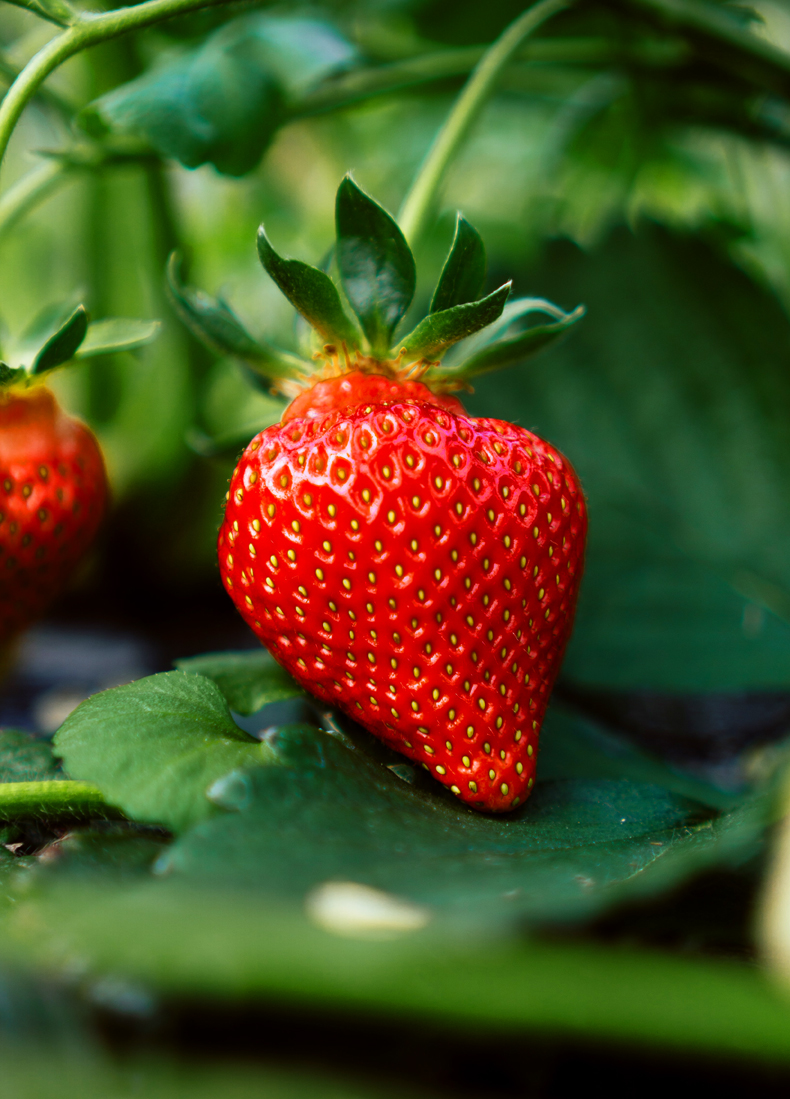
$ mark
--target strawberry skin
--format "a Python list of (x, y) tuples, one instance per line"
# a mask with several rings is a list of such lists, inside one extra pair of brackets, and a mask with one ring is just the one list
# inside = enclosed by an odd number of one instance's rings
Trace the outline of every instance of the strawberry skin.
[(107, 482), (102, 455), (93, 433), (85, 425), (61, 411), (51, 391), (40, 384), (26, 389), (10, 389), (0, 394), (0, 644), (4, 644), (43, 613), (49, 603), (58, 596), (92, 542), (104, 512), (107, 496)]
[(359, 390), (321, 396), (316, 408), (306, 399), (294, 414), (260, 433), (247, 447), (233, 475), (218, 543), (222, 581), (245, 620), (283, 666), (310, 692), (345, 712), (390, 746), (423, 765), (458, 797), (478, 809), (503, 813), (521, 804), (533, 787), (540, 726), (570, 631), (583, 562), (587, 515), (580, 484), (566, 459), (531, 432), (501, 421), (468, 417), (454, 398), (436, 398), (420, 383), (399, 398), (397, 382), (374, 403), (358, 404)]

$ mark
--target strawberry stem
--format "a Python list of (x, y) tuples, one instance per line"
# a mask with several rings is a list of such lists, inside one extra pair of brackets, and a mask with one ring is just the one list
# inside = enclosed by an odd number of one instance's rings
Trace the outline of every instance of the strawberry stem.
[(517, 18), (490, 47), (481, 58), (454, 104), (425, 158), (402, 205), (398, 220), (403, 233), (414, 250), (418, 247), (432, 214), (443, 179), (450, 164), (461, 147), (481, 110), (495, 89), (500, 74), (527, 37), (548, 19), (570, 6), (572, 0), (538, 0), (540, 1)]
[(67, 780), (35, 781), (0, 783), (0, 820), (9, 821), (33, 817), (53, 819), (120, 816), (120, 812), (106, 802), (100, 790), (89, 783)]

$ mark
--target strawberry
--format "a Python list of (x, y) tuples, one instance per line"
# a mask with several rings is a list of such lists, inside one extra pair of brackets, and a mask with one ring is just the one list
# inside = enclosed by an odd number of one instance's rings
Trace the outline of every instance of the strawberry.
[[(427, 317), (393, 345), (393, 334), (416, 288), (413, 256), (393, 219), (347, 177), (338, 191), (336, 260), (344, 293), (355, 321), (327, 273), (276, 253), (262, 228), (257, 239), (261, 259), (268, 272), (318, 334), (317, 367), (252, 339), (226, 305), (179, 283), (171, 267), (171, 291), (182, 316), (207, 343), (239, 358), (247, 370), (293, 399), (279, 423), (260, 432), (246, 448), (233, 474), (217, 545), (222, 582), (248, 625), (303, 687), (350, 715), (392, 748), (421, 763), (458, 797), (478, 809), (502, 813), (520, 805), (533, 787), (540, 727), (572, 624), (583, 559), (587, 517), (582, 489), (567, 459), (531, 432), (503, 421), (470, 417), (454, 395), (474, 374), (520, 359), (556, 337), (581, 317), (582, 307), (567, 315), (547, 301), (528, 299), (507, 304), (509, 283), (481, 299), (486, 254), (478, 234), (461, 218)], [(451, 346), (487, 328), (464, 357), (447, 366), (440, 360)], [(552, 322), (511, 334), (515, 323), (534, 310), (550, 315)]]
[(0, 647), (6, 647), (11, 639), (44, 612), (47, 606), (58, 596), (93, 541), (107, 504), (108, 486), (102, 454), (92, 430), (64, 412), (42, 380), (46, 374), (79, 358), (139, 347), (156, 337), (160, 323), (110, 317), (91, 326), (84, 306), (69, 310), (48, 306), (21, 337), (10, 345), (16, 366), (0, 361)]
[(37, 618), (60, 592), (83, 558), (95, 535), (106, 505), (107, 485), (103, 460), (97, 441), (88, 427), (62, 411), (50, 389), (41, 384), (25, 388), (12, 387), (0, 392), (0, 643), (5, 643)]
[(293, 677), (318, 697), (342, 709), (393, 748), (422, 763), (463, 801), (494, 811), (507, 811), (522, 802), (534, 782), (538, 733), (569, 632), (581, 571), (585, 524), (584, 498), (572, 469), (562, 455), (528, 431), (497, 420), (480, 420), (442, 408), (430, 398), (396, 397), (374, 404), (354, 404), (351, 392), (346, 405), (312, 419), (308, 413), (262, 431), (248, 446), (234, 473), (218, 546), (223, 583), (246, 621)]

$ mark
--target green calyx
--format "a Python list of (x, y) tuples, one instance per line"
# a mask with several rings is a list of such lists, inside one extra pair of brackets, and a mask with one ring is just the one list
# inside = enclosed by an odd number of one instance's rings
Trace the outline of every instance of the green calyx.
[(43, 375), (57, 368), (88, 358), (110, 353), (137, 349), (156, 338), (161, 326), (161, 322), (122, 318), (109, 318), (91, 323), (87, 309), (81, 304), (76, 306), (60, 303), (45, 308), (16, 340), (10, 342), (4, 352), (10, 362), (0, 360), (0, 388), (30, 384)]
[[(460, 213), (457, 217), (454, 239), (431, 301), (429, 313), (406, 335), (397, 334), (416, 294), (416, 262), (401, 229), (391, 215), (346, 175), (338, 190), (336, 200), (336, 239), (329, 271), (277, 254), (263, 226), (258, 230), (257, 247), (262, 266), (317, 336), (312, 363), (253, 338), (227, 304), (181, 282), (178, 257), (172, 256), (167, 270), (171, 298), (180, 317), (215, 352), (238, 359), (256, 383), (291, 396), (330, 370), (331, 374), (357, 370), (421, 379), (437, 392), (465, 388), (475, 375), (520, 361), (558, 339), (585, 314), (582, 305), (569, 313), (542, 299), (520, 299), (509, 302), (510, 282), (481, 297), (486, 275), (486, 253), (482, 238)], [(541, 312), (549, 321), (525, 328), (526, 317)]]

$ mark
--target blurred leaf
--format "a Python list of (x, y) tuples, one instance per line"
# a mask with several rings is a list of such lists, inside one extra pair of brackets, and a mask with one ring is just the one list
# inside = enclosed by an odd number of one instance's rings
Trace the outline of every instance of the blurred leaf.
[(593, 685), (623, 689), (737, 691), (790, 685), (790, 628), (771, 614), (787, 614), (790, 600), (790, 456), (785, 440), (790, 413), (790, 325), (778, 301), (705, 243), (644, 224), (636, 235), (622, 228), (591, 255), (566, 244), (551, 245), (543, 269), (531, 275), (561, 300), (586, 300), (590, 313), (573, 338), (515, 374), (482, 379), (469, 405), (475, 415), (508, 415), (558, 444), (577, 468), (589, 500), (590, 526), (586, 572), (575, 629), (564, 667), (565, 676)]
[(60, 774), (49, 742), (35, 738), (29, 733), (13, 729), (8, 728), (0, 730), (0, 782), (21, 782), (38, 781), (55, 778)]
[(156, 338), (161, 329), (161, 322), (122, 318), (107, 318), (89, 324), (86, 336), (75, 355), (78, 360), (98, 355), (136, 349), (149, 343)]
[(338, 188), (336, 204), (337, 242), (337, 261), (344, 290), (361, 323), (375, 353), (384, 354), (389, 349), (394, 329), (405, 313), (412, 300), (416, 284), (416, 267), (411, 251), (397, 223), (382, 207), (366, 194), (347, 176)]
[[(159, 989), (179, 996), (254, 997), (312, 1011), (349, 1012), (387, 1024), (396, 1015), (419, 1026), (468, 1027), (483, 1033), (576, 1036), (588, 1042), (634, 1043), (656, 1051), (697, 1051), (727, 1057), (760, 1057), (781, 1065), (790, 1062), (790, 1010), (785, 999), (753, 962), (709, 957), (557, 937), (548, 940), (452, 934), (439, 922), (391, 941), (359, 941), (318, 928), (296, 904), (262, 903), (260, 896), (184, 887), (173, 881), (87, 886), (63, 881), (20, 901), (3, 919), (0, 953), (18, 964), (23, 958), (48, 974), (80, 972), (82, 978)], [(224, 1083), (207, 1093), (237, 1098)], [(199, 1068), (207, 1085), (216, 1085), (209, 1067)], [(188, 1094), (203, 1098), (198, 1079)], [(357, 1099), (352, 1086), (341, 1094)]]
[(56, 734), (55, 746), (70, 777), (96, 784), (109, 801), (137, 820), (159, 823), (177, 831), (216, 811), (205, 795), (212, 782), (232, 769), (270, 761), (272, 750), (247, 735), (232, 721), (226, 701), (214, 683), (204, 677), (176, 671), (152, 676), (92, 696), (75, 709)]
[(304, 691), (265, 649), (248, 651), (211, 653), (175, 661), (175, 665), (180, 671), (205, 676), (217, 684), (231, 709), (241, 714), (250, 714), (270, 703), (303, 696)]
[(429, 313), (399, 345), (407, 359), (419, 359), (430, 360), (440, 358), (449, 347), (494, 322), (501, 314), (511, 290), (512, 283), (508, 282), (490, 295), (480, 300), (454, 306), (443, 311)]
[(462, 215), (458, 213), (453, 241), (434, 293), (430, 308), (430, 313), (437, 313), (465, 303), (477, 301), (482, 291), (485, 280), (487, 266), (485, 246), (479, 234)]
[(260, 226), (257, 239), (259, 257), (263, 266), (282, 292), (299, 312), (316, 330), (325, 342), (337, 345), (345, 344), (351, 349), (358, 347), (358, 335), (352, 322), (345, 313), (337, 289), (329, 276), (323, 271), (299, 260), (280, 257), (273, 249), (266, 235), (264, 227)]
[(290, 375), (295, 371), (309, 369), (308, 365), (295, 357), (255, 340), (246, 330), (231, 309), (222, 301), (214, 298), (202, 291), (182, 283), (179, 276), (180, 257), (174, 252), (169, 259), (167, 269), (167, 278), (171, 301), (180, 319), (196, 336), (217, 354), (228, 355), (256, 365), (267, 379)]
[[(408, 1092), (336, 1077), (319, 1069), (259, 1066), (227, 1058), (214, 1061), (201, 1056), (199, 1065), (168, 1057), (161, 1053), (112, 1059), (102, 1048), (95, 1048), (89, 1030), (80, 1040), (72, 1033), (68, 1045), (63, 1041), (53, 1049), (53, 1041), (41, 1041), (41, 1035), (32, 1035), (26, 1040), (0, 1041), (4, 1099), (115, 1099), (210, 1099), (325, 1099), (397, 1099)], [(146, 1014), (154, 1005), (146, 990), (129, 983), (110, 979), (96, 987), (96, 996), (102, 1006)], [(423, 1094), (408, 1088), (409, 1097)]]
[(256, 12), (227, 22), (196, 49), (174, 53), (138, 78), (117, 88), (82, 110), (79, 122), (93, 136), (103, 137), (109, 132), (142, 138), (164, 157), (172, 157), (193, 168), (209, 161), (223, 173), (240, 176), (254, 168), (278, 127), (287, 118), (286, 97), (308, 88), (328, 74), (346, 67), (355, 56), (355, 51), (330, 25), (322, 21), (300, 17), (278, 17)]
[(47, 341), (38, 352), (31, 368), (31, 374), (40, 374), (52, 369), (72, 359), (85, 338), (88, 329), (89, 319), (87, 311), (81, 304), (53, 335)]
[(268, 71), (260, 65), (253, 42), (223, 35), (224, 27), (198, 50), (171, 57), (128, 84), (121, 85), (81, 111), (77, 121), (91, 136), (101, 139), (110, 133), (128, 135), (144, 140), (163, 157), (174, 158), (191, 169), (208, 162), (224, 173), (239, 177), (254, 168), (285, 115), (281, 91)]

